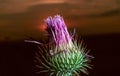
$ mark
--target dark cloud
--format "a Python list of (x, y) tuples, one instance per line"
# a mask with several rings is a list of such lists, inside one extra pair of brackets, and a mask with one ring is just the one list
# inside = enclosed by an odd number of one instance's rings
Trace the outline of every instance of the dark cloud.
[(93, 14), (83, 15), (76, 15), (68, 16), (65, 18), (71, 18), (75, 19), (82, 18), (95, 18), (106, 17), (119, 16), (120, 16), (120, 9), (114, 9), (116, 10), (111, 10), (103, 12), (104, 13), (100, 13), (96, 14), (98, 13)]
[(100, 14), (96, 14), (88, 16), (89, 17), (105, 17), (116, 16), (120, 15), (120, 9), (116, 9), (114, 10), (107, 11), (105, 12)]
[(9, 2), (8, 0), (0, 0), (0, 3)]
[(120, 0), (116, 0), (116, 3), (119, 4), (120, 4)]

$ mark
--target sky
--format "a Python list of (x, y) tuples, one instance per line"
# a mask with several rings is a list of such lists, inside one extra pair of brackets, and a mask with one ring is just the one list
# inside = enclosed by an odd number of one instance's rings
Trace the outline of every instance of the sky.
[(24, 39), (28, 37), (33, 37), (38, 38), (45, 34), (45, 25), (44, 20), (49, 16), (53, 16), (57, 14), (60, 14), (64, 19), (68, 28), (72, 32), (74, 28), (76, 28), (76, 32), (83, 35), (90, 35), (105, 34), (120, 33), (120, 0), (0, 0), (0, 40), (9, 40), (7, 39), (13, 40), (20, 39)]

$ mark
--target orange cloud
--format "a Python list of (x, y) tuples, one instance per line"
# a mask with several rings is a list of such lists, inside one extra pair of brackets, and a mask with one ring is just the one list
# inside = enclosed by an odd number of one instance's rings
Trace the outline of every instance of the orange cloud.
[(64, 3), (64, 0), (11, 0), (9, 1), (9, 0), (4, 2), (0, 2), (0, 14), (4, 14), (15, 13), (25, 12), (30, 6), (41, 4), (49, 4), (53, 3), (51, 4), (60, 3)]

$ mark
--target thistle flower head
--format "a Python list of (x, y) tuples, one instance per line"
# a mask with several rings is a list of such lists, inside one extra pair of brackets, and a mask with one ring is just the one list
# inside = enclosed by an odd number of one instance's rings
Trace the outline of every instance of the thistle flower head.
[[(42, 72), (48, 72), (48, 73), (50, 72), (49, 76), (72, 76), (76, 75), (79, 76), (79, 72), (82, 72), (87, 74), (88, 72), (87, 73), (87, 68), (91, 68), (89, 64), (88, 63), (90, 60), (88, 56), (86, 50), (82, 45), (82, 41), (81, 43), (78, 42), (79, 40), (72, 39), (72, 38), (69, 33), (63, 19), (60, 15), (57, 15), (52, 18), (51, 16), (46, 19), (45, 21), (47, 24), (47, 31), (50, 37), (49, 36), (50, 40), (54, 43), (52, 45), (48, 44), (49, 46), (47, 46), (39, 48), (41, 50), (37, 53), (36, 54), (36, 60), (37, 60), (39, 64), (36, 66), (38, 67), (40, 71), (37, 73)], [(41, 55), (42, 59), (40, 57)], [(50, 46), (50, 48), (48, 47)], [(53, 46), (54, 45), (56, 46)]]
[(72, 41), (71, 36), (70, 36), (65, 23), (64, 22), (63, 18), (59, 15), (54, 16), (52, 19), (52, 17), (48, 17), (45, 21), (47, 24), (47, 32), (52, 36), (52, 40), (56, 45), (56, 46), (60, 48), (60, 49), (64, 47), (62, 46), (66, 47), (64, 48), (71, 47), (72, 43)]

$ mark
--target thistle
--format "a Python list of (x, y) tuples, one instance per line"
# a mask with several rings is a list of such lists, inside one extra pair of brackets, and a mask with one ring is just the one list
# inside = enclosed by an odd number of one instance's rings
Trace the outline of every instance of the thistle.
[(80, 43), (74, 37), (70, 35), (68, 31), (65, 23), (63, 19), (60, 15), (57, 15), (52, 18), (53, 17), (48, 17), (45, 21), (47, 25), (47, 26), (46, 30), (48, 34), (49, 42), (46, 44), (40, 44), (42, 45), (37, 48), (41, 49), (37, 52), (36, 53), (36, 60), (35, 60), (37, 64), (36, 65), (37, 69), (37, 73), (41, 73), (44, 72), (48, 74), (50, 76), (80, 76), (81, 71), (82, 72), (86, 74), (88, 74), (88, 68), (91, 68), (90, 64), (89, 64), (91, 56), (88, 55), (88, 51), (83, 47), (82, 42), (81, 40)]

